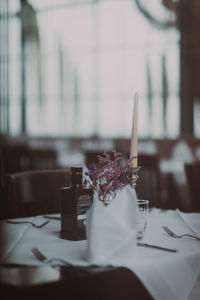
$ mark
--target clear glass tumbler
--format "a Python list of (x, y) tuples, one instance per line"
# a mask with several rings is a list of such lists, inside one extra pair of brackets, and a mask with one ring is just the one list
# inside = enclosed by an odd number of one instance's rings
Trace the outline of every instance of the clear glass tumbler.
[(139, 240), (143, 239), (144, 233), (147, 225), (147, 221), (149, 209), (149, 200), (145, 200), (139, 199), (137, 201), (138, 212), (137, 213), (137, 239)]

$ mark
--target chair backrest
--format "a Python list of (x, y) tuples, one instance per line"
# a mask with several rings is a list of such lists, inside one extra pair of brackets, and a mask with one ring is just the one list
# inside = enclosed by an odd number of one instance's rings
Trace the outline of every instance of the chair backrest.
[(59, 188), (71, 185), (70, 184), (70, 171), (62, 169), (56, 169), (52, 170), (43, 170), (29, 171), (12, 174), (5, 174), (5, 188), (6, 198), (5, 209), (5, 213), (7, 217), (23, 217), (40, 214), (51, 213), (56, 213), (60, 211), (60, 192)]
[(192, 211), (196, 211), (200, 212), (200, 161), (196, 161), (198, 162), (186, 163), (185, 164), (185, 171), (187, 182), (191, 197), (191, 203), (190, 210)]
[(86, 150), (84, 154), (85, 156), (85, 163), (88, 168), (91, 163), (98, 164), (98, 160), (97, 156), (100, 155), (101, 155), (102, 157), (103, 153), (102, 151), (91, 151), (87, 150), (87, 152)]
[(28, 171), (32, 170), (51, 169), (57, 169), (57, 150), (53, 148), (47, 148), (49, 147), (41, 148), (33, 148), (26, 144), (20, 145), (4, 145), (2, 152), (2, 156), (4, 171), (4, 173), (15, 174), (13, 173)]
[(161, 182), (160, 161), (158, 155), (154, 154), (139, 154), (138, 157), (138, 165), (142, 167), (141, 168), (139, 172), (139, 177), (136, 184), (136, 189), (137, 195), (139, 199), (146, 199), (150, 201), (150, 206), (161, 207), (162, 207), (161, 196)]

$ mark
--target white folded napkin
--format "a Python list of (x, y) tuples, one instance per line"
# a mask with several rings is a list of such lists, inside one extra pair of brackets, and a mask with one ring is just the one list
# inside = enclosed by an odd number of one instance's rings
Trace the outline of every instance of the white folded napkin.
[(183, 213), (178, 209), (176, 209), (177, 214), (178, 214), (181, 219), (185, 224), (193, 233), (194, 234), (198, 237), (200, 237), (200, 229), (199, 214), (197, 213)]
[(88, 262), (92, 264), (100, 264), (125, 265), (129, 263), (134, 254), (136, 246), (136, 201), (137, 199), (135, 190), (128, 185), (123, 190), (119, 191), (115, 197), (108, 206), (104, 206), (98, 199), (98, 196), (95, 192), (93, 205), (90, 208), (87, 213), (87, 223), (86, 227), (87, 231), (87, 253), (86, 257)]

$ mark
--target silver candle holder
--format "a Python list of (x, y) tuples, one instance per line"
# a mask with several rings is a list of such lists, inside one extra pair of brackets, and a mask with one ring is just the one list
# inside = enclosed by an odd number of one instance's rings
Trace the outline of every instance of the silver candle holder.
[(141, 170), (141, 166), (137, 166), (139, 167), (134, 167), (130, 168), (127, 174), (127, 178), (130, 185), (135, 189), (136, 187), (136, 183), (139, 177), (138, 173), (139, 173), (140, 168)]

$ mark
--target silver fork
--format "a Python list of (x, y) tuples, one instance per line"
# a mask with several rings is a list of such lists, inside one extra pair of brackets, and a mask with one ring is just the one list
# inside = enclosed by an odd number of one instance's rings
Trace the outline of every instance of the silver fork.
[(178, 235), (171, 231), (167, 226), (163, 226), (162, 228), (164, 229), (166, 233), (170, 235), (171, 237), (176, 238), (180, 238), (186, 236), (194, 238), (198, 240), (200, 240), (200, 238), (196, 236), (190, 234), (186, 234)]
[(51, 221), (49, 220), (48, 220), (39, 225), (36, 224), (30, 221), (17, 221), (7, 220), (6, 223), (15, 224), (30, 224), (35, 228), (41, 228), (43, 227)]
[[(97, 265), (82, 266), (70, 264), (70, 263), (62, 259), (58, 258), (53, 258), (49, 259), (37, 248), (31, 248), (31, 250), (35, 257), (40, 261), (44, 263), (49, 264), (53, 267), (67, 266), (69, 270), (75, 270), (82, 274), (88, 274), (88, 271), (93, 269), (93, 270), (105, 268), (105, 269), (107, 268), (114, 267), (111, 265), (101, 267)], [(52, 264), (50, 263), (57, 262), (57, 264)]]
[(73, 265), (62, 259), (58, 258), (53, 258), (49, 259), (46, 257), (44, 255), (38, 248), (31, 248), (31, 250), (35, 257), (40, 261), (44, 263), (45, 263), (49, 264), (54, 262), (58, 262), (63, 265), (68, 266), (73, 266)]

